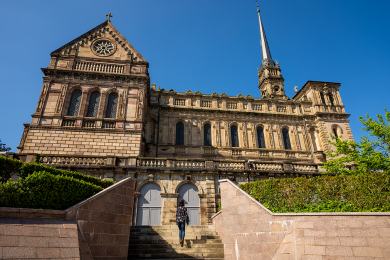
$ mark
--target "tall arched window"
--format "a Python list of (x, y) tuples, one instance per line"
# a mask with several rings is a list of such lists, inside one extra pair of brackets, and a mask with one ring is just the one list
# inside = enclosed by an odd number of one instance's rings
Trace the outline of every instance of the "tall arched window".
[(118, 99), (118, 94), (116, 93), (111, 93), (109, 96), (107, 109), (106, 118), (116, 118), (116, 114)]
[(100, 93), (97, 91), (96, 91), (92, 93), (90, 99), (89, 106), (88, 110), (87, 117), (97, 117), (98, 110), (99, 106), (100, 98)]
[(78, 114), (79, 109), (81, 101), (82, 92), (79, 90), (75, 90), (72, 95), (68, 112), (67, 116), (77, 116)]
[(265, 143), (263, 128), (262, 127), (258, 127), (257, 130), (258, 146), (258, 148), (266, 148)]
[(205, 124), (204, 127), (204, 146), (212, 146), (211, 128), (211, 125), (209, 124)]
[(324, 94), (323, 92), (320, 92), (320, 96), (321, 98), (322, 104), (326, 104)]
[(239, 142), (238, 135), (237, 126), (233, 125), (232, 127), (231, 125), (231, 147), (239, 147)]
[(334, 99), (332, 93), (329, 93), (329, 99), (332, 107), (333, 105), (334, 107)]
[(290, 151), (291, 147), (291, 144), (289, 136), (289, 130), (287, 129), (282, 129), (283, 139), (284, 143), (284, 147), (285, 149), (289, 149)]
[(335, 127), (333, 127), (332, 131), (333, 129), (333, 134), (337, 139), (338, 137), (337, 128)]
[(176, 145), (184, 145), (184, 124), (182, 122), (178, 122), (176, 125)]

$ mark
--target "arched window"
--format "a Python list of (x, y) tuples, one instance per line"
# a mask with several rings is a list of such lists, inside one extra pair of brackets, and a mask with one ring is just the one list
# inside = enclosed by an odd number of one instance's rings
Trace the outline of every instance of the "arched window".
[(337, 129), (336, 127), (333, 127), (332, 131), (333, 129), (333, 135), (337, 138), (338, 138)]
[(77, 116), (78, 114), (81, 101), (82, 92), (79, 90), (75, 90), (72, 95), (68, 112), (67, 116)]
[(107, 109), (106, 118), (116, 118), (116, 114), (118, 99), (118, 94), (116, 93), (111, 93), (109, 96)]
[(184, 145), (184, 124), (182, 122), (178, 122), (176, 125), (176, 145)]
[(263, 128), (262, 127), (258, 127), (257, 130), (258, 147), (259, 148), (266, 148), (265, 143)]
[(321, 98), (322, 104), (326, 104), (324, 94), (323, 92), (320, 92), (320, 96)]
[(239, 147), (239, 142), (238, 135), (237, 126), (233, 125), (232, 127), (231, 125), (231, 147)]
[(334, 99), (332, 93), (329, 93), (329, 99), (332, 107), (333, 105), (334, 107)]
[(204, 146), (212, 146), (211, 128), (211, 125), (209, 124), (205, 124), (204, 127)]
[(97, 117), (98, 110), (99, 106), (100, 98), (100, 93), (97, 91), (96, 91), (92, 93), (90, 99), (89, 106), (88, 110), (87, 117)]
[(291, 148), (291, 144), (289, 136), (289, 130), (287, 129), (283, 129), (282, 131), (284, 144), (284, 148), (290, 150)]

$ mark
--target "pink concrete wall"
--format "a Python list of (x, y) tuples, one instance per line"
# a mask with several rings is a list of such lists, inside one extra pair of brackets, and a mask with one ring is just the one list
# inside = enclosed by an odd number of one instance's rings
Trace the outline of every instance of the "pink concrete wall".
[(0, 208), (0, 259), (69, 259), (94, 260), (105, 259), (126, 260), (127, 258), (130, 229), (133, 214), (134, 194), (136, 179), (128, 178), (119, 182), (76, 205), (64, 211), (10, 208)]
[(292, 259), (339, 260), (366, 259), (370, 260), (379, 259), (390, 259), (390, 213), (302, 213), (274, 214), (252, 198), (233, 183), (228, 180), (221, 180), (221, 200), (223, 209), (213, 217), (213, 222), (225, 246), (225, 260)]
[(25, 258), (32, 259), (80, 259), (79, 250), (79, 246), (76, 220), (68, 220), (64, 219), (65, 215), (65, 211), (34, 210), (26, 209), (0, 208), (0, 259), (21, 259)]
[(81, 254), (90, 253), (95, 260), (105, 259), (127, 260), (130, 231), (132, 220), (134, 201), (134, 196), (136, 180), (132, 178), (127, 178), (106, 189), (86, 200), (66, 210), (66, 218), (77, 219), (78, 224), (82, 239), (88, 246)]

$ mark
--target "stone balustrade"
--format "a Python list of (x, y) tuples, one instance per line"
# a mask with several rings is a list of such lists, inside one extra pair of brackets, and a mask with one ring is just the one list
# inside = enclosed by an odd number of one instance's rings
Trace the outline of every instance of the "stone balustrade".
[(254, 169), (260, 171), (280, 172), (283, 171), (283, 166), (282, 164), (258, 163), (254, 163)]
[(76, 157), (70, 156), (72, 157), (56, 156), (43, 156), (40, 158), (40, 162), (47, 165), (59, 166), (64, 165), (69, 165), (90, 166), (99, 166), (106, 165), (107, 163), (107, 158), (81, 157)]
[(139, 159), (137, 165), (140, 166), (147, 167), (162, 168), (167, 167), (167, 160), (163, 159)]
[[(135, 165), (133, 167), (162, 169), (178, 169), (201, 170), (215, 170), (231, 172), (243, 172), (247, 171), (256, 172), (262, 172), (279, 173), (283, 172), (308, 173), (319, 173), (317, 165), (303, 164), (287, 164), (287, 165), (280, 163), (269, 163), (255, 162), (249, 163), (242, 160), (240, 161), (214, 161), (205, 159), (203, 160), (182, 160), (159, 158), (138, 158)], [(67, 165), (82, 166), (106, 166), (112, 163), (114, 159), (112, 158), (83, 157), (65, 156), (42, 156), (39, 161), (45, 165), (54, 166), (63, 166)]]
[(110, 64), (103, 63), (83, 62), (76, 62), (75, 66), (75, 70), (84, 71), (90, 71), (99, 72), (112, 73), (119, 74), (123, 73), (124, 69), (124, 65)]
[(293, 165), (293, 170), (296, 172), (317, 172), (318, 170), (316, 166), (306, 165)]
[(194, 169), (198, 169), (205, 168), (205, 163), (201, 161), (175, 161), (175, 168), (181, 168)]
[(238, 170), (244, 170), (245, 168), (245, 163), (229, 162), (215, 162), (214, 165), (215, 168), (223, 170), (235, 171)]

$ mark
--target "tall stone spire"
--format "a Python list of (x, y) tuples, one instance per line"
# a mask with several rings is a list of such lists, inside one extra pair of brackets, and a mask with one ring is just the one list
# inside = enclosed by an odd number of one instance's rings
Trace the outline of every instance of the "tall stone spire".
[(257, 9), (259, 20), (260, 35), (262, 56), (262, 62), (261, 67), (258, 71), (259, 84), (258, 87), (260, 90), (262, 98), (277, 99), (288, 100), (288, 98), (285, 94), (284, 87), (284, 79), (281, 73), (281, 70), (278, 62), (275, 63), (272, 59), (268, 44), (265, 33), (260, 14), (259, 6), (257, 4)]
[[(273, 60), (272, 59), (266, 36), (265, 33), (263, 24), (261, 18), (260, 14), (260, 10), (258, 4), (257, 5), (257, 9), (259, 21), (260, 36), (260, 40), (262, 56), (262, 63), (261, 67), (268, 65), (275, 66), (275, 64)], [(256, 0), (256, 2), (257, 4), (257, 0)]]

